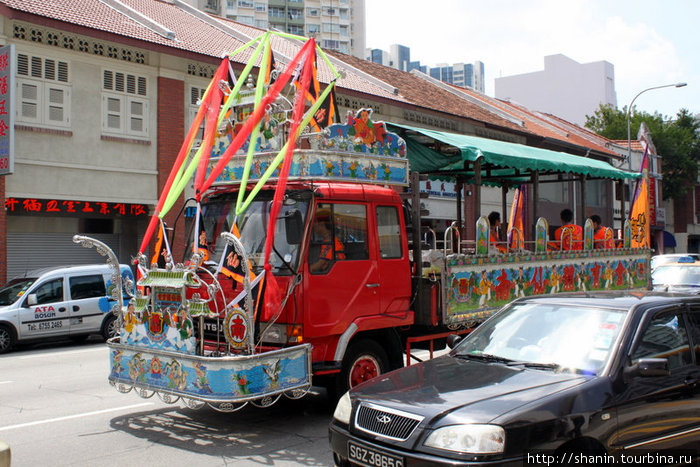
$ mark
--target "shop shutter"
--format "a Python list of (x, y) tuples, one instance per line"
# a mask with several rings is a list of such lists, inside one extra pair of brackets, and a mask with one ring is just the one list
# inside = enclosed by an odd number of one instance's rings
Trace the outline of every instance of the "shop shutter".
[[(43, 267), (94, 264), (104, 264), (106, 258), (100, 255), (95, 248), (85, 248), (72, 241), (73, 234), (61, 233), (7, 233), (7, 276), (8, 280), (18, 275), (22, 275), (29, 271)], [(89, 236), (106, 244), (120, 257), (118, 234), (90, 234)]]

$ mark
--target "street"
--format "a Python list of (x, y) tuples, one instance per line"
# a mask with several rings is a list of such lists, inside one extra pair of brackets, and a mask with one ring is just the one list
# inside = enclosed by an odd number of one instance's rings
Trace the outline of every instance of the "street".
[(163, 403), (157, 396), (144, 400), (133, 393), (121, 394), (108, 384), (108, 347), (97, 338), (80, 345), (69, 342), (38, 346), (24, 346), (0, 357), (0, 439), (10, 445), (12, 452), (12, 467), (35, 466), (121, 466), (125, 465), (178, 466), (266, 465), (273, 466), (326, 466), (334, 464), (327, 440), (327, 428), (332, 412), (323, 389), (315, 388), (301, 400), (282, 399), (271, 408), (261, 409), (249, 405), (234, 413), (220, 413), (208, 408), (191, 410), (178, 403), (171, 405)]

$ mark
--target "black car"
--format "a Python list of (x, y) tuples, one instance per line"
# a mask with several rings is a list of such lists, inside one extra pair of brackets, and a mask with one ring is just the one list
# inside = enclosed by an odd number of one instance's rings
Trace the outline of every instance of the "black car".
[(584, 463), (596, 465), (637, 461), (646, 465), (695, 465), (700, 455), (700, 297), (649, 292), (572, 294), (520, 299), (503, 308), (457, 344), (449, 354), (379, 376), (348, 391), (338, 403), (328, 432), (336, 464), (390, 467), (453, 465), (547, 465), (565, 460), (571, 464)]

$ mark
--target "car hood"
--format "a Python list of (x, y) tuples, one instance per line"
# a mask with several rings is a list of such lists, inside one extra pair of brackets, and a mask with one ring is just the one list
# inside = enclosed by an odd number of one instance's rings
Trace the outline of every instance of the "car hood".
[(459, 417), (461, 423), (487, 423), (521, 406), (538, 400), (546, 396), (583, 383), (591, 377), (568, 373), (557, 373), (552, 371), (476, 361), (448, 356), (443, 356), (385, 374), (354, 388), (351, 393), (353, 399), (359, 399), (386, 407), (413, 413), (430, 420), (437, 416)]

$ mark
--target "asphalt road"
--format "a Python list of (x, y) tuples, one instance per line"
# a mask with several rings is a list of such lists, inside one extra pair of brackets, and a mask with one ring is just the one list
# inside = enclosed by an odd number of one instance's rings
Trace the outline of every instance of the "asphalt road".
[(226, 414), (207, 408), (196, 410), (185, 408), (179, 403), (172, 405), (165, 404), (157, 396), (144, 400), (133, 393), (121, 394), (108, 384), (108, 348), (101, 341), (89, 341), (84, 344), (60, 343), (22, 348), (0, 356), (0, 440), (9, 444), (12, 452), (12, 467), (36, 466), (170, 466), (329, 466), (333, 464), (327, 438), (327, 429), (333, 410), (321, 388), (315, 388), (301, 400), (282, 399), (272, 407), (264, 409), (248, 406), (237, 412)]

